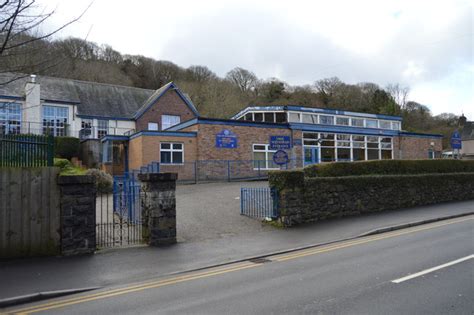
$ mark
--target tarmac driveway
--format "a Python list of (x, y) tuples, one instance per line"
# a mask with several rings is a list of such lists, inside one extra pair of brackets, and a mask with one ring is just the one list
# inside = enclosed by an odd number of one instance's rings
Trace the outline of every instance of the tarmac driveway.
[(245, 234), (253, 234), (272, 229), (272, 227), (261, 223), (259, 220), (240, 215), (240, 187), (268, 187), (268, 181), (253, 181), (251, 182), (229, 182), (210, 183), (191, 185), (178, 185), (176, 191), (177, 213), (177, 233), (178, 241), (183, 242), (183, 241), (190, 242), (227, 237)]

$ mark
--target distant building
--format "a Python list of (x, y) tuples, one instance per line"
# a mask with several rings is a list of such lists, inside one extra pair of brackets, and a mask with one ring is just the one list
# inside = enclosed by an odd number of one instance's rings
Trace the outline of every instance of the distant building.
[(474, 122), (470, 121), (467, 121), (466, 116), (462, 115), (459, 120), (459, 124), (461, 129), (461, 133), (462, 149), (460, 150), (461, 158), (464, 159), (474, 159)]

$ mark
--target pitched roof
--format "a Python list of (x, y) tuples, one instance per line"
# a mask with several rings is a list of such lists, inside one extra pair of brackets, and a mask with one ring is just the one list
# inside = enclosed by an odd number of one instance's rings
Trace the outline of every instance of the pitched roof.
[[(147, 89), (83, 81), (43, 76), (37, 76), (36, 80), (41, 86), (41, 99), (45, 101), (51, 101), (77, 104), (78, 114), (82, 115), (127, 118), (132, 118), (137, 111), (141, 108), (144, 103), (156, 91)], [(29, 76), (20, 75), (20, 79), (15, 80), (7, 84), (1, 84), (3, 82), (7, 82), (18, 77), (18, 74), (4, 73), (0, 76), (0, 96), (25, 98), (25, 85), (29, 80)]]
[(181, 92), (179, 88), (171, 81), (154, 92), (135, 113), (134, 118), (137, 119), (145, 112), (162, 96), (170, 89), (174, 89), (186, 104), (193, 112), (196, 116), (200, 116), (199, 115), (196, 108), (189, 97), (185, 94)]
[(474, 140), (474, 122), (466, 122), (463, 128), (461, 135), (461, 139), (465, 141), (468, 140)]

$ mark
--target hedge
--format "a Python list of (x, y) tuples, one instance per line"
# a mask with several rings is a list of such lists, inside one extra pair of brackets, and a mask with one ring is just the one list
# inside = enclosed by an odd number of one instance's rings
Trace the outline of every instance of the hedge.
[(317, 164), (304, 168), (304, 175), (307, 177), (333, 177), (348, 176), (371, 175), (384, 175), (407, 174), (418, 174), (447, 173), (474, 172), (474, 160), (462, 160), (440, 159), (438, 160), (380, 160), (368, 161), (346, 162), (340, 162)]
[(78, 157), (79, 155), (80, 140), (78, 138), (70, 137), (55, 137), (55, 157), (62, 158), (70, 159), (73, 157)]

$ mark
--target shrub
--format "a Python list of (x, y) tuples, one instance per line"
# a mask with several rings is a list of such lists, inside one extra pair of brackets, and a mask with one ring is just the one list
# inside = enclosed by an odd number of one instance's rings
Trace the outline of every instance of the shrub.
[(412, 174), (448, 173), (470, 172), (474, 172), (474, 161), (470, 160), (452, 160), (444, 159), (442, 160), (380, 160), (368, 161), (346, 162), (337, 162), (312, 165), (305, 168), (304, 171), (306, 177), (332, 177), (347, 176), (370, 175)]
[(113, 188), (113, 179), (111, 175), (101, 170), (97, 169), (89, 169), (86, 173), (86, 175), (91, 175), (95, 177), (96, 181), (96, 183), (97, 191), (101, 193), (111, 193)]
[(70, 159), (74, 157), (78, 157), (79, 155), (79, 151), (80, 141), (78, 138), (70, 137), (55, 137), (55, 144), (54, 148), (55, 152), (55, 156), (61, 158)]
[(62, 170), (63, 170), (69, 167), (72, 167), (72, 165), (70, 161), (66, 159), (58, 158), (54, 158), (54, 164), (52, 164), (56, 167), (58, 167)]

